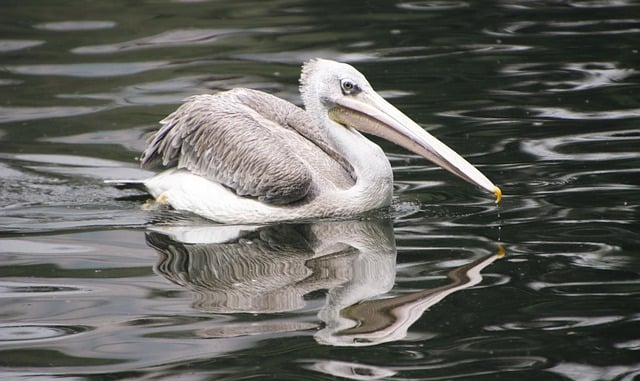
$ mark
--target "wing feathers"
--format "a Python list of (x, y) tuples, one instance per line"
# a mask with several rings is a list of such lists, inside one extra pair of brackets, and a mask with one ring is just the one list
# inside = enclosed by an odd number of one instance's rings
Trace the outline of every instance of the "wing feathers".
[(151, 167), (158, 164), (183, 168), (233, 189), (238, 195), (256, 197), (266, 202), (277, 204), (284, 204), (300, 200), (308, 193), (313, 178), (304, 162), (284, 144), (283, 138), (294, 131), (284, 129), (273, 115), (262, 115), (247, 105), (240, 98), (247, 98), (269, 110), (275, 110), (278, 115), (292, 111), (287, 107), (293, 107), (295, 112), (305, 113), (302, 109), (265, 93), (243, 89), (238, 89), (214, 95), (200, 95), (191, 97), (173, 113), (161, 121), (162, 127), (151, 137), (150, 142), (141, 159), (142, 167)]

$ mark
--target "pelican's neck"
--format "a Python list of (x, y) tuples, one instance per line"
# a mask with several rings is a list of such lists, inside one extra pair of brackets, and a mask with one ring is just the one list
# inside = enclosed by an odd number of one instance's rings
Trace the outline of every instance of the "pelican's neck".
[(393, 178), (391, 167), (389, 161), (381, 148), (377, 145), (368, 139), (355, 129), (341, 125), (331, 120), (325, 112), (324, 115), (323, 132), (329, 144), (347, 160), (353, 168), (357, 184), (364, 186), (378, 186), (392, 182)]
[(345, 198), (344, 202), (354, 207), (354, 211), (364, 211), (379, 207), (388, 206), (391, 202), (393, 187), (393, 174), (389, 161), (381, 148), (354, 129), (337, 123), (330, 118), (328, 111), (331, 102), (321, 97), (317, 87), (321, 81), (310, 79), (312, 66), (305, 65), (301, 79), (301, 94), (307, 113), (314, 122), (320, 133), (331, 147), (345, 159), (352, 166), (356, 184), (343, 195)]

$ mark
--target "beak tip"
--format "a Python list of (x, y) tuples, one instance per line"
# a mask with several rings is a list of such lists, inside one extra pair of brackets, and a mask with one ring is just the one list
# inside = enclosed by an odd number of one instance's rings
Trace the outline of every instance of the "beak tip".
[(493, 192), (496, 197), (495, 203), (497, 204), (501, 201), (502, 197), (502, 192), (500, 188), (496, 186)]

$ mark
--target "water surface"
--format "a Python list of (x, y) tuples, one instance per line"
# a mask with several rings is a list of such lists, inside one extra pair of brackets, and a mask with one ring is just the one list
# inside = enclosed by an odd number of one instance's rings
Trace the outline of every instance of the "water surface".
[[(640, 277), (638, 207), (640, 200), (640, 72), (640, 5), (630, 1), (370, 1), (366, 2), (252, 1), (55, 2), (30, 0), (5, 2), (0, 15), (0, 372), (3, 379), (309, 379), (402, 380), (465, 379), (640, 380)], [(348, 62), (359, 68), (382, 95), (481, 169), (506, 195), (498, 208), (487, 195), (404, 150), (379, 139), (395, 170), (394, 207), (361, 219), (252, 226), (220, 226), (182, 212), (143, 209), (144, 199), (103, 185), (103, 179), (145, 177), (136, 164), (149, 132), (187, 96), (244, 86), (267, 91), (299, 104), (297, 81), (301, 62), (316, 56)]]

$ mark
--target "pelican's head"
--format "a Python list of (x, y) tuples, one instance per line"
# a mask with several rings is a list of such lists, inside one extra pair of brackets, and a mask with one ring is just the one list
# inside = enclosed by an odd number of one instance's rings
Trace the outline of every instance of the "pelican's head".
[(363, 74), (348, 64), (322, 59), (313, 59), (303, 65), (300, 81), (300, 89), (305, 106), (310, 113), (323, 114), (339, 124), (356, 129), (362, 132), (378, 136), (395, 143), (431, 161), (467, 181), (495, 194), (497, 203), (501, 198), (501, 190), (476, 168), (450, 148), (427, 132), (416, 123), (376, 93)]
[[(303, 64), (300, 80), (300, 90), (304, 103), (307, 108), (312, 108), (320, 107), (325, 113), (331, 108), (336, 106), (338, 99), (353, 94), (365, 89), (373, 93), (373, 89), (363, 74), (350, 65), (330, 60), (322, 59), (313, 59)], [(351, 86), (359, 86), (356, 88)]]

